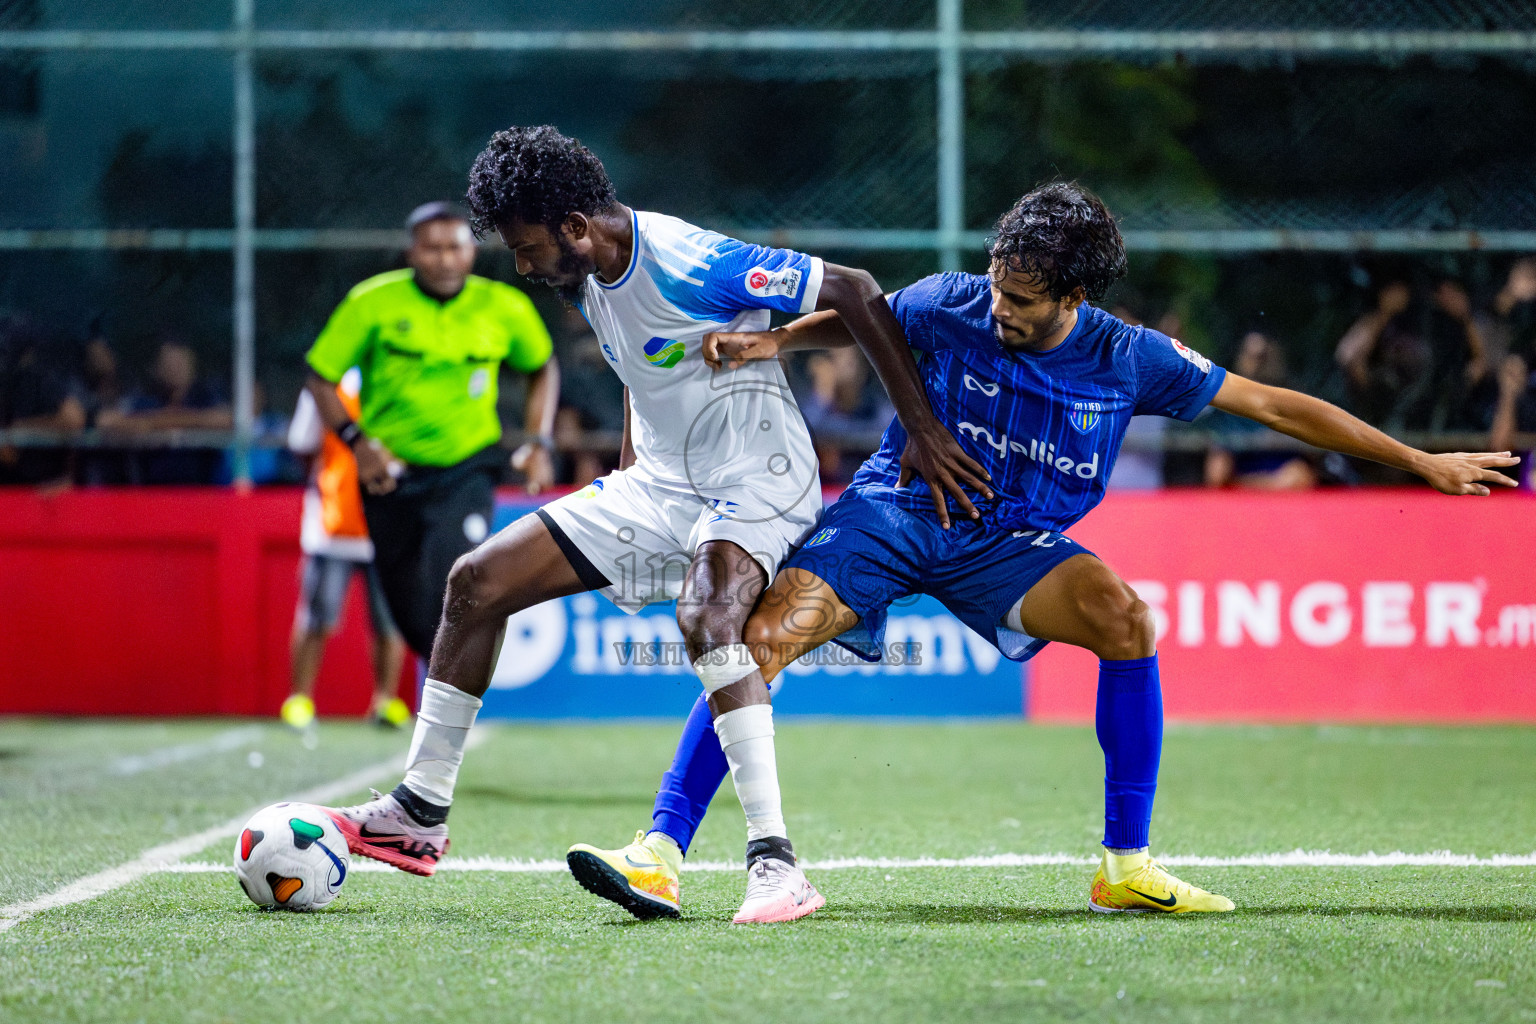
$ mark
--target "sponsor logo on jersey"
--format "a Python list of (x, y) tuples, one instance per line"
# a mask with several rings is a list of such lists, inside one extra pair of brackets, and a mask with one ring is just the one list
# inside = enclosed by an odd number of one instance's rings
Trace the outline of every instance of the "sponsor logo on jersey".
[(983, 442), (1005, 460), (1011, 453), (1017, 453), (1066, 475), (1072, 475), (1085, 480), (1095, 478), (1099, 471), (1099, 454), (1095, 451), (1087, 461), (1075, 461), (1066, 455), (1058, 455), (1054, 444), (1030, 438), (1028, 445), (1016, 440), (1010, 440), (1005, 433), (1000, 439), (994, 437), (988, 428), (967, 422), (959, 422), (956, 428), (962, 433), (968, 434), (975, 440)]
[(1095, 401), (1074, 401), (1068, 416), (1068, 420), (1072, 427), (1080, 433), (1088, 433), (1095, 429), (1100, 422), (1103, 409), (1103, 403)]
[(1212, 367), (1211, 361), (1199, 353), (1189, 348), (1176, 339), (1170, 338), (1172, 345), (1179, 354), (1185, 359), (1196, 366), (1204, 373), (1209, 373)]
[(980, 392), (988, 397), (995, 397), (1000, 391), (999, 385), (995, 383), (983, 383), (967, 374), (963, 374), (963, 384), (966, 389)]
[(653, 337), (643, 346), (644, 356), (649, 363), (660, 368), (671, 368), (681, 361), (685, 353), (685, 346), (681, 341), (659, 337)]
[(764, 298), (774, 296), (795, 297), (799, 293), (803, 275), (801, 270), (796, 268), (785, 268), (773, 270), (760, 266), (748, 271), (745, 278), (747, 290), (751, 295)]
[(807, 548), (819, 546), (829, 542), (834, 539), (838, 532), (838, 528), (832, 527), (828, 527), (820, 530), (803, 546)]

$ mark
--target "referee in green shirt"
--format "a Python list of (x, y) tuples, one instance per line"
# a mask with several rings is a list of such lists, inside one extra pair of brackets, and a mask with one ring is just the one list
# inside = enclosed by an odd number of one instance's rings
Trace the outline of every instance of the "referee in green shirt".
[[(455, 560), (487, 537), (493, 513), (494, 488), (504, 461), (497, 405), (498, 372), (502, 362), (529, 377), (525, 424), (530, 440), (512, 455), (512, 465), (525, 473), (531, 494), (552, 483), (550, 441), (559, 393), (559, 374), (549, 333), (528, 297), (510, 285), (471, 275), (477, 249), (465, 212), (450, 203), (428, 203), (410, 214), (409, 269), (380, 274), (355, 286), (333, 314), (308, 354), (308, 386), (325, 422), (356, 454), (366, 522), (375, 547), (375, 563), (390, 610), (412, 649), (429, 658), (441, 612), (447, 578)], [(353, 365), (361, 368), (361, 416), (354, 423), (335, 393), (336, 384)]]

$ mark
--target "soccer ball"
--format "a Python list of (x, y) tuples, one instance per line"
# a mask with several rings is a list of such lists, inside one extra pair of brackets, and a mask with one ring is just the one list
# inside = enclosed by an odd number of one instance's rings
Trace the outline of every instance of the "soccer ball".
[(346, 840), (324, 810), (312, 804), (283, 802), (261, 809), (247, 822), (237, 838), (234, 851), (234, 865), (241, 887), (252, 901), (262, 907), (301, 911), (321, 908), (334, 900), (347, 876), (350, 859)]

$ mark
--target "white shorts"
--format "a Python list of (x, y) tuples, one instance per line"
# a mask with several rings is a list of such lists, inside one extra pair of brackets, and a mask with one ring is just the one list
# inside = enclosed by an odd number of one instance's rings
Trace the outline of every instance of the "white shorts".
[(610, 584), (600, 591), (621, 609), (633, 615), (648, 604), (677, 599), (696, 548), (708, 540), (727, 540), (742, 548), (760, 562), (770, 583), (790, 550), (812, 533), (821, 513), (821, 494), (815, 487), (775, 503), (775, 495), (760, 486), (745, 484), (721, 488), (709, 497), (659, 484), (634, 467), (601, 477), (590, 486), (544, 506), (540, 511)]

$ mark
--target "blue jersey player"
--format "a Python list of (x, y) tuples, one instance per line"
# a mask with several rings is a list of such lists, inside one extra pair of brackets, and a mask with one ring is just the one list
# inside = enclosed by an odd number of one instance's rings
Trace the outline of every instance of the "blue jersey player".
[[(1162, 704), (1152, 615), (1147, 605), (1102, 561), (1062, 534), (1101, 501), (1131, 415), (1157, 414), (1190, 420), (1209, 404), (1313, 444), (1415, 472), (1446, 494), (1489, 494), (1488, 485), (1514, 485), (1494, 468), (1516, 464), (1508, 453), (1430, 455), (1406, 447), (1326, 402), (1231, 375), (1163, 333), (1128, 325), (1092, 305), (1125, 270), (1124, 247), (1113, 219), (1098, 199), (1074, 184), (1055, 183), (1032, 191), (998, 221), (988, 275), (940, 274), (889, 296), (936, 416), (989, 475), (990, 485), (973, 496), (980, 519), (946, 513), (969, 511), (951, 499), (935, 504), (931, 491), (903, 464), (908, 439), (897, 421), (805, 544), (790, 556), (743, 631), (769, 681), (794, 659), (831, 639), (876, 658), (890, 603), (917, 592), (931, 595), (1012, 659), (1025, 661), (1051, 640), (1085, 647), (1100, 658), (1095, 729), (1105, 757), (1105, 829), (1100, 866), (1090, 885), (1089, 906), (1096, 911), (1210, 912), (1232, 910), (1232, 901), (1174, 878), (1149, 856), (1149, 830), (1161, 749)], [(702, 704), (695, 709), (658, 795), (652, 830), (619, 852), (576, 846), (567, 857), (575, 871), (607, 870), (637, 900), (677, 898), (677, 867), (727, 767)], [(707, 359), (727, 370), (792, 349), (846, 346), (854, 341), (834, 313), (816, 313), (777, 331), (712, 336), (704, 345)]]

